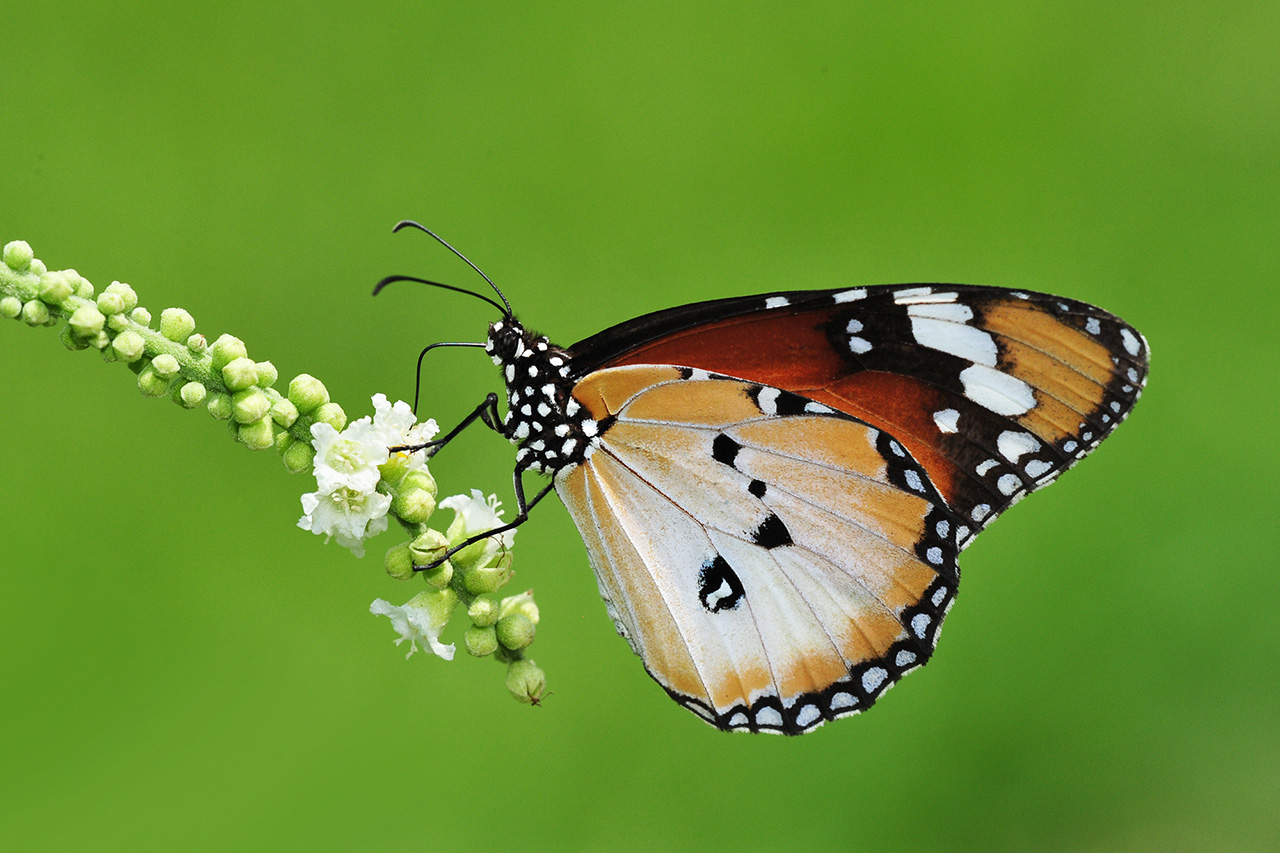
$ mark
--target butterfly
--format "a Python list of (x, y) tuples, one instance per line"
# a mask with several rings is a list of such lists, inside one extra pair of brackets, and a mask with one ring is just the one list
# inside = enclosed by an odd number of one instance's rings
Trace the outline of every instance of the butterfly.
[[(483, 345), (506, 381), (505, 415), (493, 393), (455, 429), (426, 448), (434, 453), (477, 418), (518, 446), (513, 482), (519, 511), (511, 523), (472, 538), (466, 544), (522, 524), (533, 507), (554, 488), (580, 531), (609, 615), (652, 677), (675, 701), (720, 730), (798, 734), (869, 708), (901, 677), (929, 661), (960, 581), (957, 556), (995, 517), (1087, 456), (1129, 414), (1146, 384), (1149, 349), (1132, 325), (1077, 300), (1027, 291), (969, 285), (907, 284), (774, 293), (697, 302), (633, 318), (565, 348), (522, 325), (497, 287), (502, 317), (489, 325), (487, 339)], [(522, 477), (529, 470), (551, 480), (527, 501)]]

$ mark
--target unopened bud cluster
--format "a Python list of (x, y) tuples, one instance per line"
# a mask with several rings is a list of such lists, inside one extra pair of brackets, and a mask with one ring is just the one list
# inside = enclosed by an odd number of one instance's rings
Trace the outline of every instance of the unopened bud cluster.
[(98, 293), (92, 283), (73, 270), (49, 271), (24, 241), (6, 244), (0, 269), (0, 316), (20, 320), (32, 326), (52, 326), (67, 320), (58, 337), (69, 350), (97, 350), (105, 362), (123, 362), (136, 376), (137, 387), (145, 397), (168, 397), (182, 407), (192, 409), (202, 406), (216, 419), (226, 421), (233, 436), (251, 450), (278, 448), (288, 469), (295, 472), (309, 470), (312, 459), (310, 428), (313, 423), (327, 423), (341, 430), (347, 418), (318, 380), (302, 374), (291, 382), (287, 396), (273, 388), (279, 376), (271, 362), (250, 360), (244, 342), (226, 333), (211, 343), (198, 331), (192, 315), (179, 307), (162, 310), (157, 323), (129, 284), (114, 282)]
[(502, 526), (501, 513), (497, 501), (475, 491), (469, 496), (457, 495), (440, 502), (440, 506), (455, 510), (455, 519), (445, 533), (422, 525), (414, 539), (388, 549), (385, 562), (388, 573), (401, 580), (421, 575), (430, 588), (449, 595), (451, 616), (455, 608), (464, 609), (470, 624), (464, 631), (463, 642), (468, 652), (475, 657), (492, 656), (507, 667), (507, 688), (521, 702), (536, 703), (545, 693), (545, 675), (525, 654), (534, 639), (540, 616), (531, 591), (504, 597), (497, 595), (512, 577), (512, 531), (486, 538), (458, 550), (448, 560), (440, 558), (475, 534)]

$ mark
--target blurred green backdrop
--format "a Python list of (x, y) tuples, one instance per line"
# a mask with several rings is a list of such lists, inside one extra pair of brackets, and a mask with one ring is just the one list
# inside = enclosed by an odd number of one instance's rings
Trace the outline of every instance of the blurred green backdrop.
[[(462, 264), (421, 235), (388, 233), (397, 218), (416, 217), (442, 231), (502, 285), (527, 322), (567, 344), (616, 321), (676, 303), (770, 290), (938, 280), (1031, 287), (1094, 302), (1137, 324), (1155, 349), (1151, 387), (1133, 417), (1093, 459), (993, 527), (964, 556), (965, 584), (934, 662), (866, 714), (798, 739), (720, 735), (675, 706), (647, 677), (604, 615), (580, 540), (562, 508), (548, 502), (518, 536), (516, 588), (534, 586), (544, 615), (535, 653), (555, 692), (540, 709), (511, 702), (491, 661), (404, 658), (367, 603), (410, 594), (381, 571), (382, 538), (362, 562), (294, 527), (309, 480), (287, 476), (274, 454), (250, 455), (205, 415), (139, 396), (127, 370), (63, 350), (49, 329), (1, 328), (0, 651), (0, 842), (9, 849), (664, 849), (1276, 849), (1280, 836), (1276, 397), (1280, 198), (1280, 7), (1273, 3), (880, 4), (496, 3), (42, 3), (6, 8), (0, 50), (0, 241), (27, 239), (51, 268), (74, 267), (101, 287), (116, 278), (135, 284), (148, 307), (185, 306), (211, 337), (230, 330), (285, 375), (317, 374), (355, 417), (375, 391), (410, 397), (414, 355), (428, 341), (477, 339), (492, 312), (475, 300), (403, 285), (371, 300), (371, 283), (394, 271), (476, 285)], [(499, 383), (487, 358), (455, 350), (433, 354), (423, 410), (451, 423)], [(446, 492), (478, 486), (509, 498), (510, 447), (475, 429), (432, 466)]]

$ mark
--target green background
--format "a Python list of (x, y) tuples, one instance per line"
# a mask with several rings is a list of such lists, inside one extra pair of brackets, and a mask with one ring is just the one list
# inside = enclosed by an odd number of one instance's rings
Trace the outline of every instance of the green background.
[[(567, 344), (616, 321), (681, 302), (773, 290), (944, 280), (1044, 289), (1102, 305), (1140, 327), (1155, 351), (1150, 388), (1131, 419), (1094, 458), (997, 524), (964, 554), (965, 583), (934, 661), (869, 712), (797, 739), (719, 734), (676, 707), (647, 677), (604, 615), (580, 540), (561, 506), (545, 505), (517, 537), (517, 589), (534, 586), (544, 615), (534, 653), (555, 692), (537, 709), (512, 702), (492, 661), (404, 658), (368, 602), (416, 592), (382, 573), (380, 538), (363, 561), (294, 527), (309, 479), (288, 476), (273, 453), (249, 454), (206, 415), (139, 396), (126, 369), (63, 350), (50, 329), (0, 328), (0, 563), (0, 843), (11, 849), (1086, 849), (1276, 849), (1280, 839), (1276, 396), (1280, 199), (1280, 7), (1273, 3), (876, 4), (6, 3), (0, 27), (0, 241), (27, 239), (51, 268), (74, 267), (101, 287), (116, 278), (133, 283), (151, 310), (183, 305), (210, 337), (230, 330), (288, 377), (305, 370), (323, 379), (354, 418), (376, 391), (409, 398), (416, 352), (429, 341), (478, 339), (494, 312), (476, 300), (404, 284), (371, 300), (372, 282), (398, 271), (474, 286), (479, 280), (424, 235), (389, 233), (395, 220), (413, 216), (440, 230), (500, 283), (526, 322)], [(423, 412), (452, 423), (500, 381), (485, 357), (461, 349), (431, 354)], [(510, 446), (475, 429), (432, 464), (446, 494), (476, 486), (509, 497)]]

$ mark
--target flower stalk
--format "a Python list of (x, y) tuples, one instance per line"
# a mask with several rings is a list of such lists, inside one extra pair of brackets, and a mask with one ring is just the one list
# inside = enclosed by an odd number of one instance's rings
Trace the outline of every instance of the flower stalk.
[[(459, 610), (468, 616), (464, 645), (473, 656), (491, 656), (507, 665), (507, 688), (517, 700), (536, 704), (544, 694), (546, 676), (524, 654), (534, 637), (539, 616), (530, 592), (497, 600), (492, 596), (511, 579), (513, 530), (473, 544), (432, 570), (416, 571), (470, 536), (502, 525), (500, 503), (476, 490), (437, 501), (437, 487), (422, 452), (390, 454), (389, 447), (424, 444), (438, 431), (432, 419), (419, 424), (407, 404), (373, 396), (374, 414), (349, 424), (345, 410), (331, 399), (323, 383), (306, 373), (294, 377), (283, 392), (277, 389), (278, 373), (272, 362), (252, 360), (243, 341), (227, 333), (209, 343), (190, 314), (181, 308), (164, 308), (156, 325), (131, 286), (116, 280), (101, 292), (73, 269), (50, 271), (24, 241), (5, 244), (0, 261), (0, 316), (33, 326), (63, 326), (58, 338), (70, 351), (97, 350), (106, 363), (124, 362), (145, 397), (166, 397), (188, 410), (203, 406), (214, 419), (225, 421), (236, 440), (253, 451), (275, 447), (289, 472), (313, 471), (318, 490), (302, 496), (304, 514), (298, 526), (331, 538), (362, 557), (366, 540), (385, 530), (393, 517), (410, 538), (388, 549), (384, 562), (388, 575), (407, 582), (422, 576), (425, 588), (400, 607), (376, 599), (370, 612), (388, 617), (411, 654), (419, 648), (449, 661), (456, 646), (439, 641), (444, 627)], [(438, 506), (453, 510), (456, 516), (445, 533), (427, 525)]]

